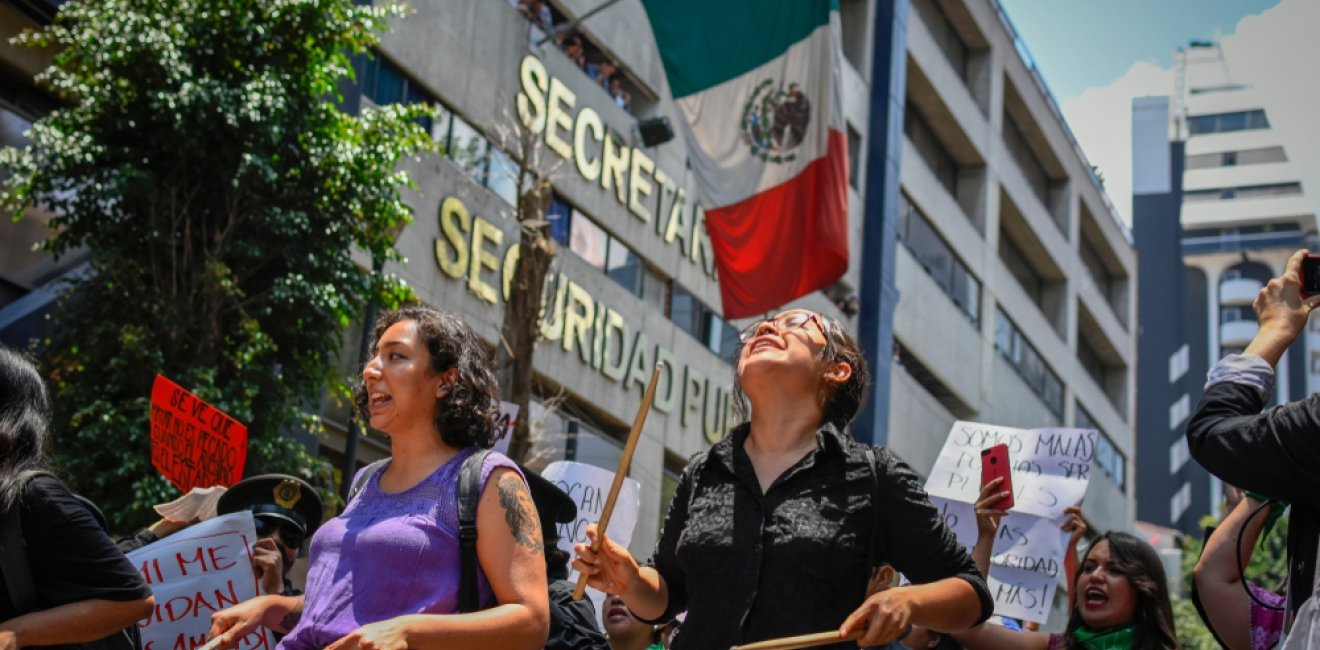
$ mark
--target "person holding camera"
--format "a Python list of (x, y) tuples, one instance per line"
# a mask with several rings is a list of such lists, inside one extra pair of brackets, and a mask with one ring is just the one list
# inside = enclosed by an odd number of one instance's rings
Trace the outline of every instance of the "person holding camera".
[(1320, 423), (1320, 393), (1265, 410), (1273, 394), (1276, 365), (1292, 342), (1304, 332), (1311, 311), (1320, 303), (1320, 286), (1303, 292), (1304, 268), (1320, 262), (1309, 260), (1307, 250), (1299, 250), (1289, 259), (1284, 273), (1266, 284), (1253, 304), (1259, 323), (1258, 333), (1242, 354), (1225, 356), (1209, 372), (1204, 395), (1185, 432), (1191, 456), (1220, 480), (1272, 499), (1293, 503), (1288, 532), (1289, 588), (1287, 626), (1293, 627), (1292, 633), (1314, 628), (1320, 634), (1320, 614), (1314, 597), (1318, 538), (1320, 534)]

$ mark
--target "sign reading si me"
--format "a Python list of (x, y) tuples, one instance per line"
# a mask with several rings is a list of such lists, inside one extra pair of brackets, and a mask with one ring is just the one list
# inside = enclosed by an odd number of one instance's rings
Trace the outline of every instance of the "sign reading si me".
[(241, 480), (246, 457), (248, 440), (247, 427), (158, 373), (152, 387), (150, 422), (152, 465), (181, 492), (187, 493), (194, 487), (229, 486)]
[(1094, 430), (1062, 428), (1022, 429), (959, 421), (954, 424), (926, 483), (926, 489), (929, 494), (967, 503), (976, 503), (980, 492), (981, 450), (1002, 443), (1008, 445), (1015, 499), (1014, 510), (1052, 519), (1060, 517), (1066, 507), (1079, 505), (1086, 491), (1098, 433)]
[[(153, 612), (139, 623), (144, 650), (192, 650), (207, 643), (213, 613), (238, 604), (258, 595), (258, 586), (252, 567), (250, 548), (256, 537), (251, 512), (243, 511), (208, 520), (128, 554), (128, 558), (138, 569), (153, 592), (155, 603)], [(265, 627), (259, 626), (238, 643), (239, 650), (265, 650), (271, 647)]]

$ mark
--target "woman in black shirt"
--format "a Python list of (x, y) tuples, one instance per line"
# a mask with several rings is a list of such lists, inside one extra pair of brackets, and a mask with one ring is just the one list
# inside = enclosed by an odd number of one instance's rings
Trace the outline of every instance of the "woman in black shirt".
[[(806, 310), (790, 310), (744, 330), (735, 380), (738, 410), (749, 417), (709, 451), (695, 456), (681, 477), (653, 558), (641, 568), (624, 547), (605, 539), (599, 554), (579, 543), (575, 565), (597, 589), (620, 596), (638, 618), (662, 621), (686, 609), (687, 616), (673, 650), (722, 648), (772, 638), (839, 629), (841, 642), (830, 647), (847, 648), (844, 638), (859, 632), (861, 645), (879, 645), (900, 637), (913, 624), (943, 631), (962, 630), (988, 618), (994, 606), (984, 580), (926, 496), (915, 473), (885, 449), (862, 446), (845, 433), (861, 406), (870, 377), (856, 342), (834, 321)], [(915, 584), (868, 595), (867, 583), (872, 566), (889, 562)]]
[(15, 650), (29, 646), (53, 646), (94, 642), (118, 634), (152, 612), (153, 598), (142, 577), (108, 537), (93, 513), (59, 481), (45, 471), (44, 450), (49, 417), (49, 396), (35, 367), (16, 353), (0, 345), (0, 522), (5, 536), (13, 534), (16, 523), (26, 548), (26, 563), (31, 582), (30, 597), (36, 602), (26, 607), (13, 602), (15, 576), (7, 574), (0, 595), (0, 650)]

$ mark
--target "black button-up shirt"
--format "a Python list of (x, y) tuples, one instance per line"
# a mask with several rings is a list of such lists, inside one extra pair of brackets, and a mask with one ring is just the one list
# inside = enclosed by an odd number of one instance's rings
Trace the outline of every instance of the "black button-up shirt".
[[(864, 446), (827, 424), (817, 431), (817, 447), (776, 479), (764, 494), (744, 445), (750, 426), (744, 423), (706, 453), (696, 455), (682, 474), (651, 563), (668, 586), (669, 604), (663, 619), (685, 610), (688, 615), (674, 639), (673, 650), (713, 650), (767, 639), (836, 629), (865, 600), (873, 543), (875, 564), (889, 563), (916, 584), (955, 576), (969, 581), (981, 599), (980, 621), (987, 619), (994, 606), (983, 577), (929, 501), (916, 474), (884, 447), (875, 448), (879, 480), (874, 479)], [(827, 646), (841, 650), (857, 646), (851, 642)]]

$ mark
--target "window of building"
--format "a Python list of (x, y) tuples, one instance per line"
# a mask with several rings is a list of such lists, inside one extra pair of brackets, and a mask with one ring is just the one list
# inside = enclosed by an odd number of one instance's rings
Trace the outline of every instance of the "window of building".
[(726, 322), (712, 309), (703, 303), (687, 289), (675, 282), (670, 282), (670, 308), (668, 312), (671, 322), (725, 360), (732, 362), (739, 346), (738, 331)]
[(1010, 237), (1001, 235), (999, 242), (1000, 256), (1010, 272), (1014, 276), (1030, 298), (1038, 305), (1042, 305), (1046, 283), (1044, 278), (1038, 273), (1025, 254)]
[(1179, 348), (1180, 349), (1169, 357), (1169, 382), (1173, 383), (1182, 378), (1187, 372), (1189, 368), (1189, 345), (1185, 343)]
[(1126, 458), (1109, 437), (1107, 433), (1097, 425), (1088, 412), (1078, 403), (1075, 418), (1075, 426), (1079, 428), (1096, 430), (1099, 434), (1096, 439), (1096, 447), (1093, 459), (1094, 465), (1099, 467), (1123, 492), (1126, 488)]
[(1100, 292), (1107, 300), (1113, 295), (1117, 280), (1109, 271), (1099, 250), (1088, 237), (1082, 236), (1079, 243), (1079, 252), (1081, 260)]
[(861, 135), (855, 130), (851, 124), (847, 125), (847, 137), (850, 186), (854, 189), (860, 190), (860, 158), (863, 140)]
[(1186, 159), (1186, 169), (1216, 168), (1230, 166), (1260, 164), (1279, 162), (1286, 162), (1288, 158), (1283, 148), (1279, 146), (1188, 155)]
[(604, 270), (606, 265), (609, 238), (608, 234), (591, 220), (576, 210), (571, 212), (570, 249), (593, 267)]
[(968, 65), (968, 47), (936, 0), (914, 0), (911, 6), (921, 18), (936, 43), (960, 79), (966, 80)]
[(1180, 488), (1170, 500), (1170, 515), (1171, 521), (1176, 522), (1187, 510), (1191, 503), (1191, 496), (1190, 483), (1184, 482)]
[(616, 238), (609, 237), (605, 269), (607, 275), (630, 292), (638, 296), (642, 296), (643, 272), (644, 264), (642, 260), (632, 249)]
[(1215, 114), (1194, 116), (1189, 117), (1187, 122), (1190, 135), (1196, 135), (1270, 128), (1263, 109), (1257, 109), (1249, 111), (1239, 111)]
[(1045, 208), (1050, 210), (1050, 198), (1051, 180), (1039, 158), (1033, 150), (1021, 128), (1014, 119), (1006, 114), (1004, 119), (1003, 134), (1005, 144), (1017, 163), (1024, 177)]
[(996, 322), (995, 347), (1054, 414), (1061, 417), (1063, 410), (1063, 386), (1058, 376), (1046, 363), (1040, 354), (1002, 310), (996, 309)]
[(1169, 471), (1171, 475), (1175, 474), (1186, 464), (1190, 457), (1189, 450), (1185, 437), (1179, 435), (1170, 447), (1169, 452)]
[(483, 135), (464, 120), (455, 115), (452, 119), (452, 123), (447, 150), (451, 159), (467, 174), (476, 182), (484, 185), (486, 181), (486, 170), (489, 153), (489, 144)]
[(961, 419), (969, 419), (975, 416), (975, 410), (958, 397), (949, 386), (942, 381), (936, 374), (912, 354), (910, 350), (895, 339), (894, 348), (894, 356), (896, 363), (906, 371), (923, 389), (948, 410), (955, 417)]
[(865, 76), (870, 52), (867, 41), (868, 28), (873, 22), (868, 14), (868, 7), (870, 3), (866, 0), (840, 0), (839, 6), (842, 46), (843, 53), (846, 59), (859, 73)]
[(945, 292), (960, 310), (975, 324), (979, 323), (980, 282), (954, 253), (952, 249), (906, 195), (901, 195), (897, 232), (898, 238), (926, 271)]
[(1176, 431), (1181, 424), (1187, 419), (1190, 414), (1190, 400), (1188, 394), (1182, 394), (1169, 408), (1169, 431)]
[(1102, 389), (1106, 386), (1106, 365), (1099, 355), (1085, 338), (1079, 335), (1077, 343), (1077, 357), (1084, 370)]
[(498, 196), (511, 206), (517, 206), (519, 194), (518, 181), (519, 183), (520, 166), (506, 153), (494, 146), (489, 146), (489, 164), (487, 172), (487, 186)]
[(904, 132), (930, 170), (951, 195), (956, 196), (959, 169), (957, 164), (921, 114), (910, 102), (904, 110)]
[(1272, 197), (1298, 195), (1302, 193), (1301, 185), (1297, 182), (1265, 184), (1259, 185), (1189, 190), (1183, 193), (1185, 200), (1191, 202), (1197, 202)]

